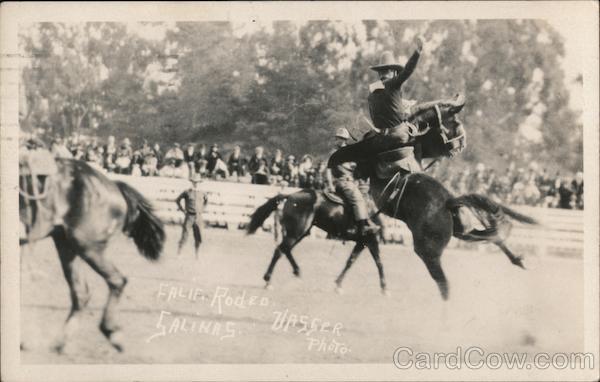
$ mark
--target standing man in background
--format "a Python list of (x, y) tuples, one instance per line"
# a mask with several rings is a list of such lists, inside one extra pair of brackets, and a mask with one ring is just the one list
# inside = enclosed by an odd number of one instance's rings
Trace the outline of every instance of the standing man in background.
[[(181, 251), (187, 240), (189, 230), (192, 229), (195, 243), (195, 256), (197, 260), (199, 247), (202, 241), (202, 213), (208, 200), (206, 194), (200, 190), (199, 186), (202, 180), (200, 174), (195, 174), (191, 179), (193, 187), (180, 194), (175, 201), (179, 210), (185, 213), (185, 216), (182, 228), (182, 233), (178, 248), (178, 256), (181, 256)], [(183, 208), (180, 203), (183, 199), (185, 203)]]

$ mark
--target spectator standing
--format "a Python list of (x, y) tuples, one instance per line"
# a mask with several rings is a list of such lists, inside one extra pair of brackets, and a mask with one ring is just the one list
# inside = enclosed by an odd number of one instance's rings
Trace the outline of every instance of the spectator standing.
[(327, 163), (324, 161), (319, 161), (317, 168), (315, 172), (314, 182), (313, 185), (314, 189), (321, 190), (325, 188), (326, 186), (326, 177)]
[(523, 198), (526, 205), (534, 206), (538, 206), (541, 201), (541, 194), (536, 184), (536, 177), (535, 173), (530, 173), (523, 192)]
[(274, 179), (274, 183), (278, 183), (282, 180), (282, 176), (283, 168), (285, 164), (282, 151), (280, 149), (276, 149), (274, 156), (271, 161), (270, 168), (270, 174)]
[(241, 153), (241, 149), (239, 145), (236, 145), (231, 155), (229, 156), (227, 164), (230, 175), (233, 176), (235, 175), (236, 181), (239, 181), (239, 178), (244, 176), (245, 172), (246, 160), (242, 157)]
[(120, 174), (129, 174), (132, 162), (132, 154), (133, 156), (130, 140), (126, 137), (123, 142), (117, 151), (115, 165), (116, 163), (116, 167), (115, 171)]
[(210, 176), (216, 175), (215, 170), (217, 166), (218, 160), (222, 159), (221, 158), (221, 155), (219, 151), (218, 145), (215, 143), (211, 145), (210, 150), (208, 154), (206, 159), (207, 161), (206, 169), (207, 171), (207, 175)]
[(143, 141), (143, 145), (141, 150), (142, 162), (141, 168), (143, 176), (153, 176), (157, 175), (158, 169), (158, 160), (155, 151), (149, 145), (147, 141)]
[(79, 143), (73, 146), (72, 150), (73, 158), (77, 160), (85, 160), (86, 156), (85, 143), (80, 141)]
[(575, 199), (575, 208), (583, 210), (584, 206), (584, 200), (583, 196), (584, 188), (584, 181), (583, 172), (580, 171), (576, 173), (575, 178), (572, 183), (572, 189), (574, 193)]
[(197, 154), (195, 160), (196, 172), (200, 174), (202, 176), (206, 176), (207, 170), (207, 158), (206, 147), (203, 143), (200, 148), (200, 150)]
[(298, 171), (294, 155), (288, 155), (285, 166), (284, 166), (282, 174), (283, 180), (291, 187), (298, 187)]
[(105, 169), (109, 172), (114, 172), (116, 167), (115, 163), (116, 159), (117, 149), (115, 142), (115, 137), (111, 135), (108, 138), (107, 143), (104, 148), (104, 165)]
[(252, 176), (252, 183), (264, 185), (269, 184), (269, 177), (268, 179), (269, 172), (267, 160), (264, 156), (264, 150), (262, 146), (255, 147), (255, 153), (251, 158), (249, 162), (248, 167), (249, 171)]
[(174, 143), (174, 144), (171, 149), (168, 150), (165, 155), (165, 161), (171, 159), (174, 161), (173, 164), (176, 168), (180, 167), (184, 161), (184, 154), (180, 147), (180, 143)]
[(313, 160), (310, 155), (304, 155), (302, 158), (298, 167), (298, 179), (299, 187), (304, 188), (313, 188), (314, 177)]
[(139, 168), (140, 175), (141, 177), (141, 170), (143, 163), (143, 158), (140, 150), (134, 150), (132, 155), (131, 164), (131, 170), (133, 175), (133, 169), (137, 166), (138, 170)]
[(194, 144), (191, 143), (186, 146), (186, 148), (184, 152), (184, 160), (188, 168), (190, 176), (191, 178), (195, 173), (195, 165), (194, 161), (196, 156), (195, 148)]
[(572, 209), (572, 198), (574, 194), (573, 190), (571, 187), (571, 183), (566, 177), (560, 181), (560, 185), (558, 189), (558, 194), (559, 198), (558, 207), (562, 209)]
[[(189, 230), (193, 230), (194, 240), (195, 256), (198, 260), (198, 252), (200, 245), (202, 242), (202, 213), (208, 201), (206, 194), (200, 190), (199, 186), (202, 178), (196, 173), (191, 179), (193, 187), (185, 191), (177, 197), (176, 202), (178, 209), (186, 214), (182, 227), (182, 232), (178, 247), (178, 256), (181, 255), (181, 251), (188, 238)], [(184, 202), (184, 207), (181, 206), (182, 199)]]
[(157, 143), (155, 143), (153, 147), (153, 151), (156, 157), (156, 167), (157, 171), (161, 169), (163, 165), (164, 157), (161, 149), (159, 144)]
[(51, 146), (51, 151), (55, 158), (72, 158), (72, 154), (68, 149), (65, 144), (63, 139), (61, 138), (56, 138), (52, 141)]

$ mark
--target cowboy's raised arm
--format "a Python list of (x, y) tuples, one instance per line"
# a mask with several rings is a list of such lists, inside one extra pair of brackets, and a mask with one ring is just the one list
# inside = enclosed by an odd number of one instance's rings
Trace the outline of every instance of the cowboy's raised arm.
[(392, 86), (399, 88), (412, 74), (417, 65), (423, 46), (423, 42), (420, 38), (416, 38), (416, 44), (417, 46), (414, 52), (406, 64), (405, 68), (401, 71), (399, 75), (391, 80), (390, 81)]

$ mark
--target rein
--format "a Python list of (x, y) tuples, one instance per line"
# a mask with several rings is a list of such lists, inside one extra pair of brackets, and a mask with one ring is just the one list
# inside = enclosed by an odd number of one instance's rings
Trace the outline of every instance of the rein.
[[(38, 176), (31, 165), (29, 158), (28, 158), (26, 163), (29, 171), (29, 175), (19, 175), (20, 182), (19, 183), (19, 195), (29, 202), (34, 202), (39, 211), (43, 211), (47, 212), (52, 209), (47, 207), (40, 202), (48, 198), (51, 187), (50, 175), (47, 175), (44, 183), (42, 193), (39, 192), (39, 183)], [(29, 228), (26, 229), (30, 230), (34, 224), (33, 211), (32, 213), (33, 207), (29, 203), (25, 203), (25, 210), (29, 221), (23, 223)], [(27, 192), (27, 176), (31, 176), (31, 183), (32, 193)], [(27, 234), (29, 237), (29, 232)]]
[(439, 107), (437, 104), (433, 106), (436, 112), (436, 117), (437, 115), (440, 130), (447, 136), (449, 132), (448, 128), (445, 127), (443, 123), (441, 112)]
[[(409, 174), (403, 178), (403, 184), (401, 189), (397, 186), (401, 179), (400, 172), (397, 172), (390, 180), (383, 189), (379, 199), (379, 203), (381, 203), (383, 196), (387, 190), (390, 185), (395, 182), (393, 191), (387, 199), (388, 201), (393, 199), (399, 194), (398, 200), (397, 200), (394, 212), (394, 216), (396, 215), (399, 205), (401, 199), (402, 199), (406, 186), (408, 182), (408, 178), (413, 174)], [(378, 215), (382, 212), (383, 206), (378, 209), (376, 213), (371, 216), (373, 217)]]

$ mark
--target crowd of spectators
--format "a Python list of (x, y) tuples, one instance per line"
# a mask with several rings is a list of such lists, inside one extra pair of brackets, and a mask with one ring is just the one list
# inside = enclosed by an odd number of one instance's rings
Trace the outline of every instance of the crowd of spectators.
[(505, 171), (498, 173), (493, 169), (486, 168), (484, 164), (480, 163), (473, 168), (464, 168), (461, 172), (454, 174), (442, 171), (438, 168), (433, 169), (432, 175), (439, 180), (456, 195), (475, 193), (486, 195), (498, 202), (514, 205), (526, 205), (551, 208), (574, 209), (583, 209), (584, 204), (583, 189), (583, 172), (578, 172), (573, 176), (565, 176), (557, 172), (552, 174), (546, 169), (533, 164), (527, 168), (517, 168), (511, 163)]
[[(308, 154), (297, 159), (294, 155), (285, 155), (279, 148), (269, 156), (261, 146), (256, 147), (251, 156), (244, 155), (239, 145), (228, 155), (223, 155), (217, 143), (210, 146), (189, 144), (182, 147), (177, 143), (163, 149), (158, 142), (152, 145), (145, 141), (135, 149), (127, 137), (117, 144), (114, 136), (109, 136), (105, 144), (100, 144), (97, 138), (72, 137), (67, 139), (56, 138), (52, 141), (51, 150), (56, 156), (71, 157), (87, 161), (93, 166), (108, 172), (138, 176), (156, 176), (188, 178), (197, 173), (206, 178), (258, 184), (273, 184), (295, 187), (322, 189), (326, 187), (326, 161), (316, 161)], [(564, 176), (559, 173), (551, 174), (546, 170), (533, 165), (526, 168), (517, 168), (512, 164), (500, 174), (480, 163), (473, 169), (465, 168), (459, 173), (441, 171), (441, 167), (435, 166), (427, 171), (457, 195), (468, 193), (480, 193), (506, 204), (572, 209), (583, 209), (583, 175), (580, 171), (573, 177)]]

